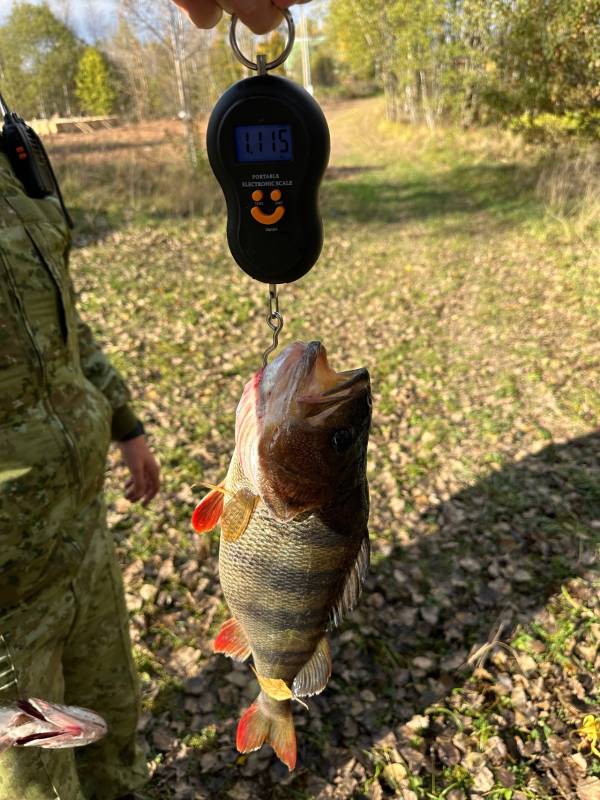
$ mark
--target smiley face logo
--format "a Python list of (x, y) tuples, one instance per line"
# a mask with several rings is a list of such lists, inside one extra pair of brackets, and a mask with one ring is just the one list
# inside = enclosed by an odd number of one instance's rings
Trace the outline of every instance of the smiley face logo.
[(273, 189), (270, 193), (270, 198), (275, 205), (274, 211), (270, 214), (263, 211), (261, 207), (264, 203), (264, 194), (262, 190), (255, 190), (252, 194), (252, 199), (255, 204), (251, 209), (251, 214), (254, 219), (261, 224), (270, 226), (279, 222), (283, 217), (285, 213), (285, 207), (282, 201), (282, 192), (278, 189)]

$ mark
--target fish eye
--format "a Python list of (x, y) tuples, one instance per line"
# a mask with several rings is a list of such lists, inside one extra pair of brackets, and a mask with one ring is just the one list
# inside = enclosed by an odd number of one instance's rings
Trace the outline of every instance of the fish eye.
[(331, 438), (331, 443), (332, 447), (337, 454), (341, 454), (347, 451), (352, 444), (353, 440), (353, 434), (351, 430), (347, 428), (343, 428), (335, 431)]

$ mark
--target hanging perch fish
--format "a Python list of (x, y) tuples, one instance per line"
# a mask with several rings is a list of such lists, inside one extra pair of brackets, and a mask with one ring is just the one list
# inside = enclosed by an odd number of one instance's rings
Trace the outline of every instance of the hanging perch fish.
[(296, 763), (296, 740), (291, 701), (320, 693), (326, 686), (333, 668), (326, 633), (356, 606), (369, 563), (368, 513), (369, 503), (366, 470), (366, 455), (371, 416), (370, 378), (366, 368), (338, 373), (329, 367), (325, 349), (319, 342), (295, 342), (248, 382), (237, 409), (234, 453), (225, 481), (213, 489), (196, 508), (191, 522), (198, 533), (212, 530), (220, 521), (221, 533), (219, 564), (221, 585), (233, 617), (224, 623), (213, 645), (215, 651), (242, 662), (252, 656), (261, 691), (257, 699), (244, 713), (237, 728), (237, 747), (240, 752), (256, 751), (267, 741), (291, 771)]
[(106, 722), (97, 714), (81, 707), (60, 705), (35, 698), (30, 698), (16, 701), (15, 705), (8, 707), (0, 707), (0, 753), (12, 747), (70, 748), (89, 744), (102, 738), (107, 732)]

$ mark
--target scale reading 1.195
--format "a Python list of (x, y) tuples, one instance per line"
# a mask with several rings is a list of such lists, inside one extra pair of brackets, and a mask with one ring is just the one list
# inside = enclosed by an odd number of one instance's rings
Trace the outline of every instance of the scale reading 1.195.
[[(318, 104), (302, 87), (287, 79), (267, 74), (267, 70), (281, 61), (263, 64), (262, 74), (240, 81), (225, 92), (213, 110), (207, 130), (207, 146), (210, 164), (223, 190), (227, 205), (227, 233), (230, 250), (240, 267), (255, 279), (271, 284), (292, 282), (305, 275), (318, 259), (323, 243), (322, 225), (318, 208), (318, 189), (329, 159), (330, 141), (326, 120)], [(258, 66), (242, 57), (243, 62), (252, 67)], [(232, 24), (232, 45), (235, 41), (235, 26)], [(285, 12), (291, 29), (291, 17)]]

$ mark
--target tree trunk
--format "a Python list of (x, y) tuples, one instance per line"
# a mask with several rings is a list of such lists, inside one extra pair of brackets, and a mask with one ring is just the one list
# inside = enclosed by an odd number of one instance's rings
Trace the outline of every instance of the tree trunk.
[(194, 168), (198, 166), (198, 154), (193, 113), (189, 99), (186, 57), (183, 39), (183, 21), (182, 12), (178, 9), (173, 9), (170, 18), (172, 53), (176, 83), (181, 115), (183, 119), (189, 160)]
[(399, 118), (398, 78), (394, 71), (390, 70), (383, 73), (384, 94), (386, 103), (386, 115), (388, 120), (396, 122)]
[(421, 91), (421, 100), (424, 117), (428, 128), (433, 129), (435, 126), (435, 120), (430, 101), (427, 83), (427, 76), (423, 70), (419, 70), (419, 76)]

